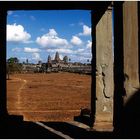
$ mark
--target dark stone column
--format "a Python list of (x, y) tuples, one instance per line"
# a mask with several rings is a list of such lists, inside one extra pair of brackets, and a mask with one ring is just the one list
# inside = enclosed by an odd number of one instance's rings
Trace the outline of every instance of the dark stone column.
[(123, 46), (123, 17), (122, 2), (114, 2), (114, 110), (113, 121), (114, 129), (117, 137), (119, 135), (122, 123), (122, 119), (123, 105), (123, 96), (125, 95), (124, 84), (124, 74), (123, 69), (124, 65)]
[(96, 44), (96, 31), (95, 16), (96, 16), (94, 12), (94, 11), (91, 12), (92, 22), (92, 76), (91, 91), (91, 117), (90, 115), (91, 119), (91, 126), (92, 128), (95, 121), (96, 103), (95, 105), (96, 99), (96, 46), (95, 48)]
[(6, 100), (6, 21), (7, 11), (3, 9), (2, 8), (1, 6), (0, 11), (0, 36), (1, 34), (0, 41), (0, 116), (3, 116), (7, 115)]
[(115, 85), (114, 94), (114, 131), (117, 137), (118, 136), (127, 138), (131, 138), (131, 136), (136, 137), (139, 135), (138, 129), (137, 129), (140, 124), (140, 115), (139, 104), (140, 95), (138, 90), (139, 88), (139, 62), (138, 44), (139, 40), (138, 33), (138, 2), (124, 2), (120, 3), (118, 2), (114, 2), (114, 81)]
[(138, 33), (138, 8), (138, 2), (135, 1), (131, 2), (125, 1), (123, 4), (123, 41), (124, 61), (124, 86), (125, 94), (123, 98), (124, 104), (123, 102), (123, 106), (122, 129), (122, 135), (126, 138), (140, 138), (139, 128), (140, 124), (140, 100), (139, 73), (139, 59), (138, 44), (139, 40)]

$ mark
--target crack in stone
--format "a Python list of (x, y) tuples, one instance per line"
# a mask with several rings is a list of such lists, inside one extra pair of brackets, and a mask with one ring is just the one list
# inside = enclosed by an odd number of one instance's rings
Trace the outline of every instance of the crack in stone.
[(105, 76), (106, 76), (104, 72), (105, 67), (107, 67), (106, 63), (105, 65), (101, 66), (102, 70), (102, 75), (103, 87), (103, 93), (105, 98), (111, 98), (106, 95), (106, 90), (105, 92), (106, 87)]

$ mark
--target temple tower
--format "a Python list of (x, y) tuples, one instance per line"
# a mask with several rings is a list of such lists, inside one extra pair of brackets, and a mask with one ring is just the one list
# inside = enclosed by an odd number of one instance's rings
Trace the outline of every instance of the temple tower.
[(51, 56), (49, 54), (48, 59), (48, 63), (51, 63)]
[(60, 61), (59, 54), (60, 53), (56, 52), (55, 57), (55, 61), (58, 62)]

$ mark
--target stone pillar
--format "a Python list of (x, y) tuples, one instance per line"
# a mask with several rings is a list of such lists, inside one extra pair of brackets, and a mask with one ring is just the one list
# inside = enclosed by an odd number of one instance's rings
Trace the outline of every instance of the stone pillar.
[(112, 40), (112, 11), (111, 7), (109, 7), (102, 16), (96, 26), (96, 114), (95, 123), (99, 121), (107, 121), (112, 123), (113, 119), (113, 92), (114, 88), (113, 73), (113, 59)]
[(125, 93), (124, 90), (124, 74), (123, 69), (124, 64), (123, 45), (123, 11), (122, 13), (123, 9), (122, 6), (123, 2), (114, 2), (114, 102), (113, 119), (114, 133), (115, 131), (116, 135), (120, 135), (117, 133), (120, 133), (120, 129), (122, 128), (122, 123), (123, 101), (123, 97)]
[(126, 93), (125, 97), (124, 98), (124, 106), (130, 97), (132, 97), (135, 92), (136, 92), (139, 87), (139, 67), (138, 60), (139, 62), (138, 49), (138, 2), (124, 2), (123, 5), (123, 39), (124, 57), (124, 76), (125, 80), (124, 82), (124, 86)]

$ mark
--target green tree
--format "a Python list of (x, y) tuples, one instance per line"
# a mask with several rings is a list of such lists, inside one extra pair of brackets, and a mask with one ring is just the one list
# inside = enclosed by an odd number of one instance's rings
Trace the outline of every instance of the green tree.
[(17, 57), (12, 57), (8, 59), (7, 64), (7, 71), (8, 75), (9, 73), (20, 72), (22, 71), (22, 64), (19, 63), (19, 61)]
[(8, 64), (18, 64), (19, 62), (18, 58), (16, 57), (12, 57), (8, 59)]

